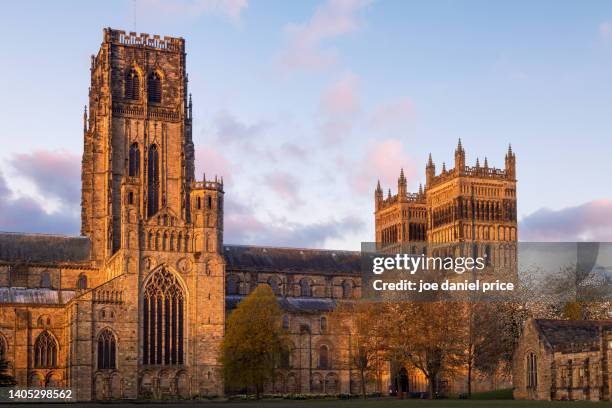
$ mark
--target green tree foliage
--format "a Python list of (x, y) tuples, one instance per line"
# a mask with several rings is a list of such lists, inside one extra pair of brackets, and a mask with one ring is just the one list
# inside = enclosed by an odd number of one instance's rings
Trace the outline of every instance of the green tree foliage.
[(237, 307), (230, 315), (228, 319), (226, 333), (223, 341), (221, 359), (225, 381), (229, 387), (253, 389), (258, 399), (263, 391), (264, 384), (273, 379), (281, 354), (286, 351), (286, 336), (281, 324), (281, 310), (277, 303), (276, 298), (270, 286), (263, 283), (239, 303)]
[(9, 364), (7, 360), (1, 359), (0, 360), (0, 387), (10, 387), (16, 385), (16, 382), (13, 376), (9, 374)]

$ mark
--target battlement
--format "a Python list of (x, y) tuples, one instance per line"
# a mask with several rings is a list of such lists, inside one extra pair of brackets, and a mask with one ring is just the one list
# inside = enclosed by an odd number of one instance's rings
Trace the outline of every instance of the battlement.
[(505, 170), (493, 167), (469, 166), (464, 166), (463, 171), (459, 172), (455, 167), (449, 170), (444, 170), (439, 174), (433, 177), (430, 184), (432, 186), (445, 182), (459, 176), (478, 178), (488, 178), (492, 179), (505, 180), (510, 178), (507, 171)]
[(193, 182), (191, 183), (191, 187), (192, 191), (195, 190), (213, 190), (223, 192), (223, 182), (222, 180), (220, 181), (199, 181)]
[(185, 40), (180, 37), (172, 37), (166, 36), (162, 37), (158, 35), (151, 35), (147, 33), (141, 33), (131, 32), (127, 33), (122, 30), (117, 30), (110, 28), (104, 28), (104, 41), (110, 43), (127, 46), (138, 47), (177, 52), (184, 52), (185, 48)]
[(414, 204), (419, 204), (426, 205), (426, 198), (425, 194), (421, 193), (408, 193), (402, 197), (398, 194), (392, 196), (388, 196), (388, 197), (382, 200), (381, 204), (380, 209), (383, 209), (392, 206), (398, 202), (402, 202)]

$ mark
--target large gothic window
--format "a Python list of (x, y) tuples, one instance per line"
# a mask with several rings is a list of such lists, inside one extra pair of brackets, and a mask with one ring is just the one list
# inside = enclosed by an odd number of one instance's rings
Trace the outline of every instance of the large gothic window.
[(144, 290), (143, 309), (143, 364), (162, 364), (166, 365), (183, 364), (184, 314), (184, 294), (179, 283), (174, 275), (164, 268), (159, 268), (150, 278)]
[(125, 87), (125, 99), (138, 100), (139, 98), (140, 78), (136, 69), (132, 67), (128, 72), (126, 76)]
[(159, 206), (159, 153), (156, 145), (152, 144), (149, 149), (148, 160), (148, 200), (147, 211), (149, 218), (157, 213)]
[(53, 368), (57, 366), (57, 354), (58, 348), (57, 343), (53, 336), (48, 331), (44, 331), (37, 337), (34, 347), (34, 368)]
[(129, 177), (135, 177), (139, 175), (140, 163), (140, 155), (139, 148), (137, 143), (133, 143), (130, 147), (129, 154)]
[(97, 346), (97, 353), (98, 369), (116, 369), (116, 342), (114, 334), (112, 333), (110, 329), (104, 329), (98, 337)]
[(157, 103), (161, 102), (161, 77), (157, 72), (153, 72), (149, 75), (147, 83), (148, 97), (149, 102), (153, 102)]

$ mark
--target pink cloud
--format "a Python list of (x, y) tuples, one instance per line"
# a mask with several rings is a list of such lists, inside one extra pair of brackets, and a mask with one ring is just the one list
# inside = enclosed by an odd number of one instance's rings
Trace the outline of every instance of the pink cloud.
[(408, 155), (403, 152), (403, 147), (401, 141), (394, 139), (388, 139), (372, 144), (360, 162), (351, 167), (351, 171), (349, 177), (356, 191), (362, 194), (373, 193), (377, 180), (380, 180), (383, 189), (391, 188), (393, 193), (396, 193), (398, 177), (402, 168), (409, 184), (417, 179), (417, 171), (413, 161)]
[(372, 128), (381, 131), (395, 130), (410, 121), (414, 115), (414, 105), (409, 99), (401, 99), (396, 101), (384, 104), (372, 112), (369, 121)]
[(357, 91), (358, 81), (358, 77), (352, 73), (348, 73), (325, 90), (321, 98), (321, 110), (328, 114), (353, 114), (359, 110), (360, 101)]
[(293, 207), (304, 204), (303, 203), (299, 196), (300, 181), (294, 176), (288, 173), (278, 172), (267, 174), (264, 178), (264, 184), (266, 185), (288, 204)]
[(555, 210), (544, 208), (538, 210), (526, 216), (520, 221), (519, 236), (522, 241), (564, 241), (568, 242), (577, 241), (597, 241), (608, 242), (612, 241), (612, 199), (601, 199), (588, 202), (581, 205)]
[(236, 174), (238, 168), (234, 166), (227, 160), (223, 154), (213, 147), (209, 146), (205, 146), (196, 149), (195, 155), (196, 157), (196, 179), (199, 180), (202, 178), (202, 173), (206, 174), (206, 178), (210, 180), (216, 176), (223, 177), (225, 182), (231, 181), (232, 175)]
[(31, 153), (15, 154), (10, 160), (11, 166), (17, 170), (20, 176), (24, 177), (31, 181), (43, 195), (49, 195), (61, 200), (65, 204), (71, 206), (78, 206), (80, 203), (80, 175), (81, 156), (72, 152), (63, 150), (57, 151), (37, 150)]
[(225, 223), (224, 221), (225, 242), (232, 244), (244, 244), (267, 245), (295, 247), (324, 247), (328, 240), (341, 238), (363, 232), (365, 225), (362, 219), (351, 217), (337, 219), (333, 218), (319, 222), (309, 223), (292, 222), (280, 217), (263, 222), (257, 218), (253, 212), (253, 207), (236, 202), (229, 195), (226, 200)]
[(357, 12), (369, 3), (369, 0), (330, 0), (317, 8), (312, 16), (308, 21), (297, 24), (290, 24), (284, 28), (289, 38), (288, 48), (281, 54), (281, 64), (290, 69), (302, 68), (307, 69), (321, 69), (326, 68), (334, 64), (336, 59), (335, 51), (328, 49), (321, 49), (321, 44), (334, 38), (348, 34), (357, 29), (360, 24), (357, 18)]

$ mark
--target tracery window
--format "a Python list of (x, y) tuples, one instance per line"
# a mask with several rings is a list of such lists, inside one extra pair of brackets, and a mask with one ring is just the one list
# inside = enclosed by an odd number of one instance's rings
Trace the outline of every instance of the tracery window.
[(533, 389), (537, 388), (537, 356), (533, 353), (529, 353), (527, 356), (527, 388), (533, 388)]
[(125, 99), (138, 100), (139, 98), (140, 78), (138, 73), (136, 69), (132, 67), (128, 72), (126, 76), (125, 87)]
[(97, 354), (98, 362), (98, 369), (116, 369), (116, 341), (114, 335), (110, 329), (104, 329), (98, 337), (98, 356)]
[(140, 163), (140, 155), (139, 148), (137, 143), (133, 143), (130, 147), (129, 154), (129, 177), (135, 177), (139, 175)]
[(148, 93), (148, 101), (157, 103), (161, 102), (161, 78), (158, 72), (152, 72), (148, 77), (147, 85)]
[(53, 368), (57, 366), (57, 352), (58, 348), (57, 343), (53, 336), (47, 331), (43, 331), (36, 340), (34, 348), (34, 368)]
[(161, 364), (168, 365), (183, 364), (184, 358), (183, 344), (184, 340), (184, 304), (185, 300), (183, 291), (175, 275), (164, 268), (159, 268), (150, 278), (144, 290), (143, 309), (143, 364)]
[(159, 168), (158, 164), (159, 156), (158, 150), (156, 145), (152, 144), (149, 149), (148, 160), (148, 194), (147, 211), (149, 218), (157, 213), (159, 206)]

